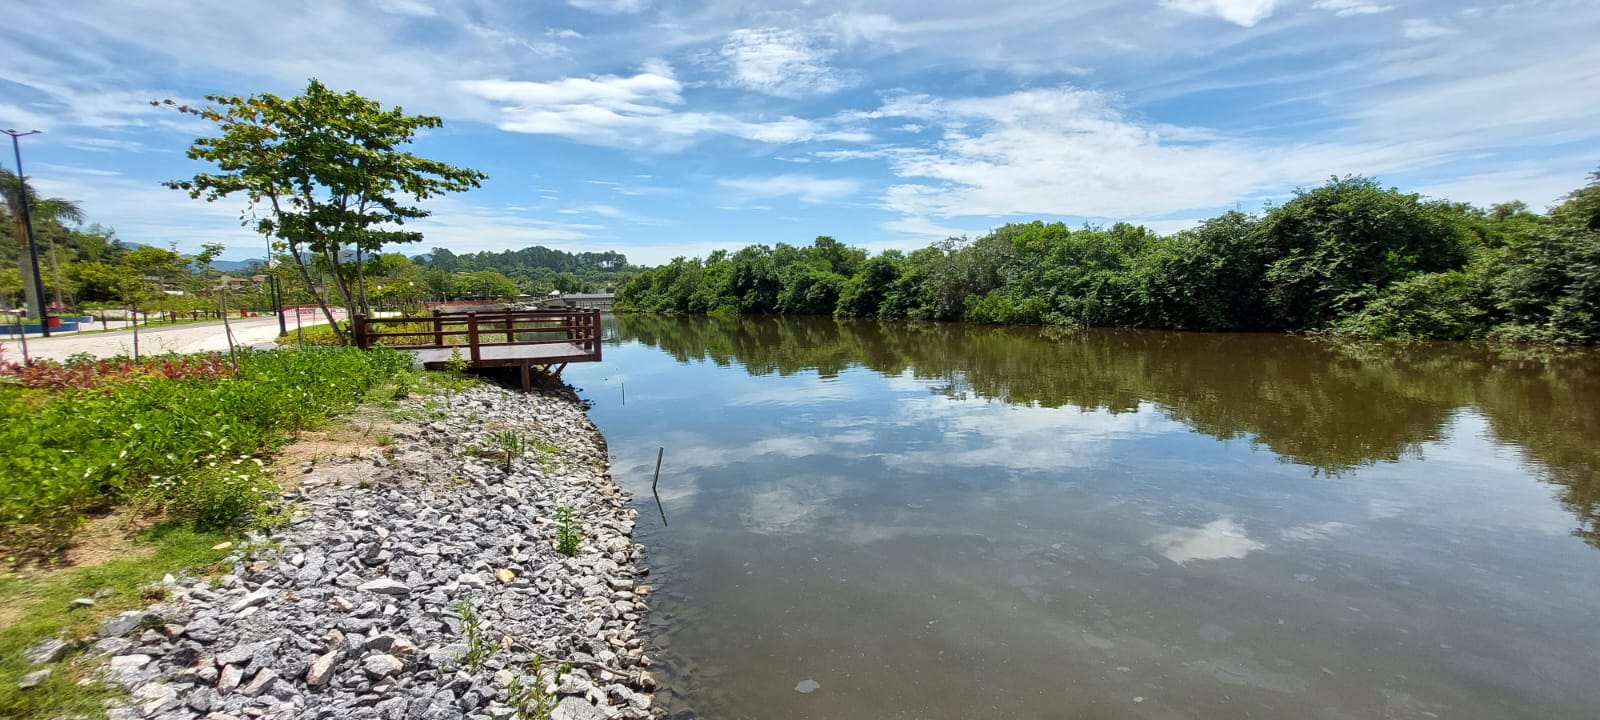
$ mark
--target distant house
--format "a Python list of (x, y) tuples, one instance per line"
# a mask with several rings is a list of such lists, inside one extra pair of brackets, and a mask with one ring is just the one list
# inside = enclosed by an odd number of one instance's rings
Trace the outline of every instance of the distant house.
[(228, 275), (223, 275), (218, 278), (217, 287), (229, 290), (239, 290), (261, 282), (252, 278), (235, 277)]

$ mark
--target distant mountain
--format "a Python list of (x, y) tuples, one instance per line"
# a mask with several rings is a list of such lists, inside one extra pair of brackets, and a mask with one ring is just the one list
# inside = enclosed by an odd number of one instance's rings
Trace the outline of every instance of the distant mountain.
[(216, 270), (229, 273), (239, 271), (250, 270), (261, 265), (262, 261), (258, 259), (253, 259), (249, 260), (215, 260), (212, 264)]

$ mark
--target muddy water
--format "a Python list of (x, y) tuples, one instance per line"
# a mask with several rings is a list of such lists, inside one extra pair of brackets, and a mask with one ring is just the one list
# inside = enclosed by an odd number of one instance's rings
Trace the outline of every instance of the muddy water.
[[(617, 480), (635, 492), (658, 589), (651, 606), (662, 702), (673, 717), (843, 720), (897, 718), (1600, 718), (1595, 648), (1600, 648), (1600, 358), (1436, 345), (1399, 349), (1335, 348), (1289, 337), (1108, 331), (1066, 333), (956, 325), (925, 326), (805, 320), (622, 317), (609, 321), (605, 363), (568, 368), (610, 443)], [(658, 509), (649, 490), (657, 446), (666, 447)]]

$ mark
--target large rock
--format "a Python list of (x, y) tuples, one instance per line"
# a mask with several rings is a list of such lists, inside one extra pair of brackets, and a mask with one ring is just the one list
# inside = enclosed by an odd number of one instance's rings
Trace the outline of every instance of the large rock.
[(50, 638), (37, 643), (24, 652), (24, 659), (31, 663), (38, 664), (56, 662), (64, 658), (75, 648), (75, 644), (58, 638)]
[(380, 653), (369, 656), (363, 661), (362, 666), (367, 675), (375, 679), (385, 678), (400, 672), (404, 666), (402, 662), (394, 656)]
[(18, 684), (19, 689), (26, 690), (31, 689), (43, 683), (52, 673), (51, 669), (47, 668), (26, 674), (20, 680)]
[(146, 623), (154, 621), (155, 616), (147, 611), (141, 610), (134, 610), (121, 613), (103, 621), (100, 628), (100, 635), (104, 637), (122, 637), (131, 633)]
[(399, 596), (408, 595), (412, 590), (407, 584), (388, 578), (381, 578), (360, 584), (356, 589), (362, 591), (388, 595)]
[(578, 697), (570, 696), (562, 699), (551, 713), (550, 720), (607, 720), (606, 714), (597, 707)]
[(335, 649), (316, 658), (311, 664), (306, 673), (306, 682), (309, 687), (321, 687), (327, 683), (337, 662), (339, 651)]
[(217, 654), (214, 661), (218, 666), (235, 665), (247, 662), (253, 658), (257, 650), (257, 645), (253, 643), (241, 643), (226, 651)]

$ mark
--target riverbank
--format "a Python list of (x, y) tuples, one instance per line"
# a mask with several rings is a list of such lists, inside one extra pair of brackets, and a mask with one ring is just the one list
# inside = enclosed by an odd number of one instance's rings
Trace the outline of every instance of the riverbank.
[[(108, 712), (110, 718), (312, 718), (338, 714), (353, 718), (650, 718), (652, 678), (637, 627), (649, 587), (640, 585), (642, 548), (631, 542), (634, 512), (608, 475), (604, 442), (577, 400), (558, 393), (519, 394), (480, 384), (454, 394), (409, 398), (390, 409), (374, 452), (312, 454), (285, 495), (290, 519), (270, 534), (254, 534), (213, 575), (170, 578), (162, 584), (162, 602), (106, 619), (95, 636), (39, 645), (39, 669), (62, 673), (96, 667), (107, 681), (128, 691)], [(87, 648), (77, 660), (57, 661), (81, 641)]]

